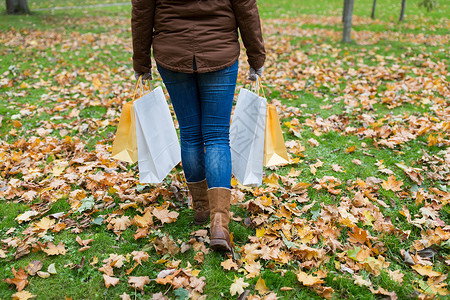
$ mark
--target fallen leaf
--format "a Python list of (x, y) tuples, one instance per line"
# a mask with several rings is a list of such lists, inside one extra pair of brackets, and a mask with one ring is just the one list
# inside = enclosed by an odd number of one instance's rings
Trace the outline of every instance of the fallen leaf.
[(119, 282), (119, 278), (112, 277), (105, 274), (103, 274), (103, 276), (106, 288), (109, 288), (111, 286), (116, 286)]
[(14, 277), (5, 279), (3, 281), (9, 284), (13, 284), (15, 285), (18, 292), (22, 291), (29, 282), (28, 283), (27, 277), (28, 275), (26, 274), (24, 269), (20, 268), (19, 269), (16, 273), (16, 271), (13, 266), (12, 271)]
[(257, 290), (260, 295), (264, 295), (266, 294), (270, 291), (267, 287), (264, 279), (260, 277), (257, 282), (255, 286), (256, 292)]
[(236, 277), (235, 278), (233, 282), (230, 287), (230, 294), (233, 296), (238, 295), (242, 295), (240, 294), (244, 293), (244, 288), (248, 287), (249, 285), (248, 283), (244, 282), (244, 278), (240, 278)]
[(143, 291), (145, 285), (151, 282), (148, 276), (142, 276), (138, 277), (130, 276), (128, 281), (129, 285), (135, 289), (140, 290), (138, 291)]

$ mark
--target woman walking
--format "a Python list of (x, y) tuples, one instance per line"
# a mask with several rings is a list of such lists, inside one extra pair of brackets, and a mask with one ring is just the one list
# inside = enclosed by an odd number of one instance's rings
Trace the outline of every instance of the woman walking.
[(132, 0), (132, 12), (133, 66), (136, 78), (151, 79), (151, 47), (157, 64), (157, 68), (169, 93), (179, 125), (180, 131), (182, 165), (187, 184), (193, 200), (194, 220), (195, 224), (205, 224), (210, 216), (210, 247), (218, 251), (232, 251), (228, 226), (230, 218), (231, 180), (231, 157), (229, 141), (230, 119), (237, 78), (240, 47), (238, 36), (238, 28), (246, 49), (250, 71), (249, 79), (253, 80), (262, 75), (265, 58), (265, 52), (256, 0)]

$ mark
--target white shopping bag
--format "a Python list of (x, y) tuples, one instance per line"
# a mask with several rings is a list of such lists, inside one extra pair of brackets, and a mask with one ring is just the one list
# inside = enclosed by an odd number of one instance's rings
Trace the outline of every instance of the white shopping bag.
[(157, 88), (143, 96), (134, 102), (134, 106), (136, 125), (136, 134), (138, 154), (139, 179), (140, 183), (160, 183), (167, 175), (181, 160), (181, 153), (180, 146), (170, 111), (161, 87)]
[(242, 185), (257, 186), (262, 184), (263, 172), (264, 146), (265, 131), (266, 109), (267, 103), (266, 99), (246, 89), (241, 89), (238, 98), (230, 128), (230, 141), (232, 165), (232, 173)]

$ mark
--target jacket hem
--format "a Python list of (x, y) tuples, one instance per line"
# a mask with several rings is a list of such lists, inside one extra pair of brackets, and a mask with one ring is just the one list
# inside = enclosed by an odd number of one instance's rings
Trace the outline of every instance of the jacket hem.
[[(196, 73), (205, 73), (218, 71), (231, 66), (239, 59), (239, 55), (236, 56), (238, 57), (233, 58), (231, 61), (224, 64), (218, 66), (204, 67), (199, 67), (197, 63), (197, 68)], [(163, 63), (157, 59), (155, 58), (157, 64), (164, 68), (174, 72), (189, 73), (194, 73), (194, 72), (193, 68), (189, 68), (177, 67)]]

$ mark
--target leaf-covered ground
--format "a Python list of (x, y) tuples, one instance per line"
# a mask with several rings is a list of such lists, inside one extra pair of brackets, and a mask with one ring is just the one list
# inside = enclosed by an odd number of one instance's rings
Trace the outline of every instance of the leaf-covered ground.
[[(166, 299), (234, 299), (243, 294), (241, 299), (340, 299), (421, 299), (444, 298), (449, 295), (450, 247), (449, 134), (450, 130), (449, 49), (449, 21), (445, 14), (447, 4), (428, 14), (409, 3), (405, 23), (396, 23), (399, 5), (378, 3), (377, 20), (369, 19), (371, 0), (358, 1), (355, 8), (353, 44), (341, 45), (341, 1), (259, 1), (268, 56), (264, 81), (268, 98), (278, 109), (291, 161), (289, 165), (265, 170), (264, 185), (257, 188), (244, 187), (233, 181), (232, 231), (236, 257), (228, 257), (209, 251), (208, 226), (194, 226), (190, 202), (180, 165), (161, 186), (139, 185), (136, 166), (112, 160), (110, 152), (122, 105), (131, 98), (135, 82), (132, 78), (129, 6), (77, 8), (72, 10), (40, 10), (29, 16), (1, 16), (0, 32), (0, 299), (64, 299)], [(32, 9), (115, 2), (111, 1), (29, 1)], [(247, 67), (244, 53), (241, 57), (237, 92), (246, 84)], [(163, 84), (155, 70), (153, 86)]]

